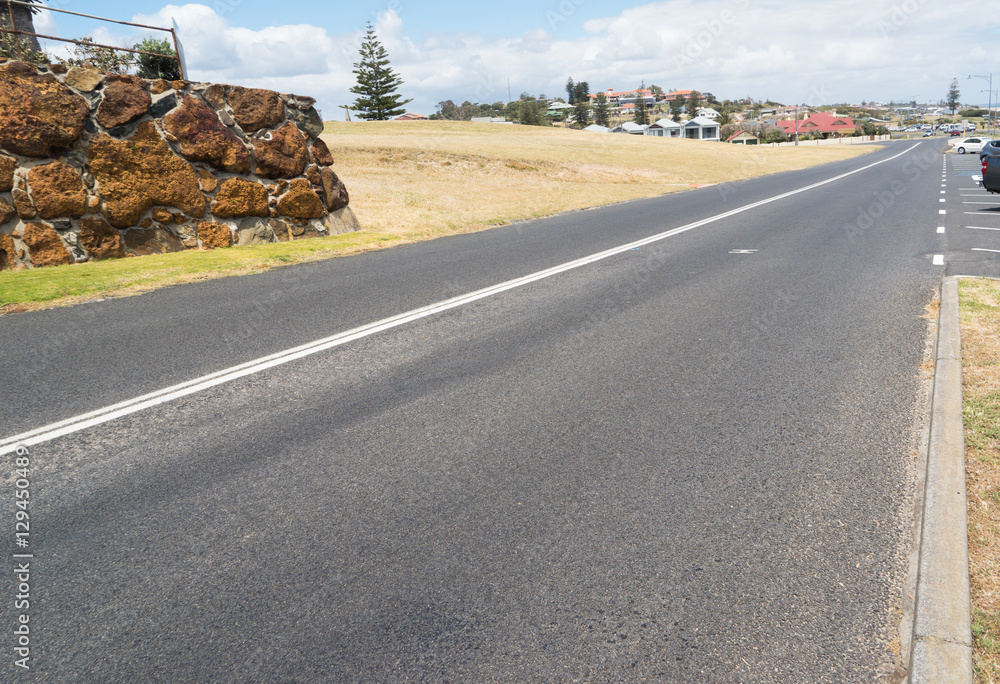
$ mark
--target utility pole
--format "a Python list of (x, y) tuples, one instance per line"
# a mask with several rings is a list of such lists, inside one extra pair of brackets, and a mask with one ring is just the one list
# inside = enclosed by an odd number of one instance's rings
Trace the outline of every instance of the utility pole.
[(973, 78), (981, 78), (989, 82), (988, 111), (988, 122), (989, 130), (992, 131), (993, 125), (992, 95), (993, 94), (992, 83), (992, 72), (988, 76), (978, 75), (969, 75), (967, 80)]

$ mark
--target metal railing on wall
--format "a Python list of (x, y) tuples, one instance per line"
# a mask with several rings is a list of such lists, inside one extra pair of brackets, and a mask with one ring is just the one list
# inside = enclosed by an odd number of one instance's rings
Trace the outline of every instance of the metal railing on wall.
[[(0, 33), (11, 34), (15, 35), (14, 42), (19, 60), (23, 58), (23, 49), (22, 42), (16, 36), (32, 36), (39, 38), (111, 50), (171, 59), (177, 62), (179, 78), (184, 79), (184, 66), (175, 29), (140, 24), (102, 17), (55, 8), (20, 0), (3, 0), (7, 5), (10, 28), (0, 26)], [(117, 24), (170, 33), (174, 47), (175, 55), (170, 55), (108, 45), (74, 39), (68, 39), (31, 32), (18, 30), (14, 20), (13, 5), (17, 4), (32, 9), (42, 9), (47, 11), (56, 12)]]

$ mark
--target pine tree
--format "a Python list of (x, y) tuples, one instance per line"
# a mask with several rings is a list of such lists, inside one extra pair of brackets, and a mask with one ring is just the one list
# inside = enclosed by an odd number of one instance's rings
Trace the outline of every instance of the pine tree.
[(960, 104), (960, 94), (958, 80), (954, 79), (951, 83), (949, 89), (946, 102), (946, 106), (950, 109), (953, 115), (954, 115)]
[(574, 104), (574, 98), (576, 91), (576, 87), (571, 76), (567, 82), (566, 86), (567, 98), (568, 96), (567, 103), (570, 104)]
[(574, 106), (574, 117), (576, 125), (582, 129), (589, 125), (589, 121), (591, 114), (591, 107), (586, 97), (585, 99), (577, 101)]
[(683, 96), (678, 96), (668, 104), (669, 106), (672, 120), (676, 122), (681, 122), (681, 114), (684, 108), (684, 100)]
[(645, 86), (644, 82), (636, 93), (635, 108), (635, 123), (641, 125), (645, 125), (649, 123), (645, 98)]
[(605, 93), (599, 93), (595, 96), (594, 115), (595, 124), (606, 127), (610, 127), (609, 103), (608, 102)]
[(362, 61), (354, 64), (353, 73), (357, 75), (357, 85), (351, 88), (351, 92), (359, 96), (351, 107), (359, 112), (361, 118), (367, 120), (387, 120), (407, 112), (404, 106), (413, 100), (400, 100), (400, 95), (395, 92), (402, 83), (402, 78), (391, 69), (386, 51), (376, 37), (373, 26), (370, 22), (366, 28), (366, 34), (359, 52)]

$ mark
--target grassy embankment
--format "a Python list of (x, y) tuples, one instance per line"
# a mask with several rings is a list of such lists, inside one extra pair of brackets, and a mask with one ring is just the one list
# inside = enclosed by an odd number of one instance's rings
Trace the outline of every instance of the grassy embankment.
[(364, 229), (358, 233), (286, 243), (240, 247), (0, 273), (0, 312), (65, 305), (102, 297), (123, 296), (180, 283), (265, 270), (272, 267), (354, 253), (462, 232), (467, 232), (569, 210), (680, 191), (699, 186), (801, 168), (863, 154), (872, 147), (758, 148), (702, 142), (580, 132), (563, 129), (427, 121), (417, 122), (328, 123), (324, 137), (335, 156), (335, 169), (350, 191), (352, 208)]
[(969, 528), (970, 575), (971, 579), (975, 680), (979, 684), (997, 684), (1000, 680), (1000, 282), (988, 280), (962, 280), (959, 284), (963, 374), (963, 410), (965, 429)]

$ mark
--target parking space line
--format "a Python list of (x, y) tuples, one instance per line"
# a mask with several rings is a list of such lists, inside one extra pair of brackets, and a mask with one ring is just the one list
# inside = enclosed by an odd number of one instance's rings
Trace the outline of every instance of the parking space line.
[(976, 230), (1000, 231), (1000, 228), (992, 227), (967, 226), (964, 226), (964, 228)]
[(972, 248), (972, 251), (988, 252), (1000, 254), (1000, 250), (995, 249), (977, 248)]

